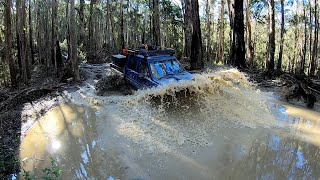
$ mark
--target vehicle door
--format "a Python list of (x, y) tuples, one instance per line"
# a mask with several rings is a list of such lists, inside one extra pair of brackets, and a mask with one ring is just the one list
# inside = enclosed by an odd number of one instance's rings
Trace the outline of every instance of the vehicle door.
[(132, 55), (128, 57), (128, 62), (125, 69), (125, 77), (127, 81), (137, 89), (142, 88), (139, 86), (141, 86), (138, 80), (139, 76), (138, 72), (137, 71), (138, 60), (136, 59), (134, 55)]
[(139, 82), (143, 88), (146, 88), (156, 86), (157, 84), (152, 80), (151, 75), (147, 62), (143, 61), (140, 61), (138, 72), (139, 72)]

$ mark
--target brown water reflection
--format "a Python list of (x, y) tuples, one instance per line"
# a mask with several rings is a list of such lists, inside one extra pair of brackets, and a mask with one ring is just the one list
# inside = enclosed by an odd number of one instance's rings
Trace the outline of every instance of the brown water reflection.
[[(70, 104), (61, 105), (51, 110), (29, 130), (21, 145), (21, 151), (20, 156), (24, 169), (34, 172), (38, 177), (41, 173), (40, 169), (49, 165), (49, 157), (56, 159), (60, 168), (64, 179), (106, 179), (110, 176), (122, 179), (132, 179), (136, 178), (145, 179), (320, 179), (320, 113), (313, 111), (277, 102), (273, 102), (273, 112), (279, 122), (279, 128), (249, 128), (236, 126), (222, 127), (212, 137), (212, 143), (206, 147), (195, 149), (186, 142), (177, 149), (166, 147), (170, 150), (163, 152), (160, 147), (167, 145), (160, 141), (154, 142), (155, 146), (159, 147), (158, 152), (150, 152), (145, 150), (145, 145), (138, 144), (119, 134), (116, 123), (119, 118), (115, 112), (116, 107), (111, 105), (98, 111), (89, 107)], [(179, 132), (179, 130), (161, 124), (165, 129)]]
[(121, 178), (125, 175), (125, 170), (117, 158), (117, 152), (110, 150), (107, 152), (102, 150), (97, 144), (99, 143), (99, 139), (97, 138), (95, 112), (91, 109), (69, 104), (65, 104), (52, 109), (29, 130), (21, 145), (20, 152), (20, 157), (24, 169), (28, 171), (33, 171), (36, 176), (41, 177), (41, 168), (49, 167), (50, 161), (49, 156), (55, 159), (62, 170), (62, 178), (83, 179), (93, 177), (100, 179), (105, 179), (111, 174), (116, 177)]

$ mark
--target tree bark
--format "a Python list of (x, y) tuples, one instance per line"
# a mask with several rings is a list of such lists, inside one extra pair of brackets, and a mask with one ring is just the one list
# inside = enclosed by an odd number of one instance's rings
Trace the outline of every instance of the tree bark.
[(274, 7), (274, 0), (268, 0), (269, 18), (269, 26), (268, 30), (269, 40), (267, 51), (267, 57), (266, 66), (268, 71), (273, 71), (274, 69), (274, 63), (275, 45), (275, 24)]
[(185, 57), (190, 58), (191, 54), (191, 46), (192, 38), (193, 28), (192, 23), (193, 25), (192, 17), (192, 13), (191, 0), (183, 0), (184, 4), (184, 34), (185, 38), (184, 45), (184, 55)]
[(249, 53), (248, 51), (248, 62), (249, 66), (253, 67), (254, 57), (254, 48), (252, 40), (252, 33), (251, 18), (251, 14), (250, 12), (251, 8), (250, 4), (250, 0), (246, 0), (247, 7), (246, 10), (246, 17), (247, 31), (247, 35), (248, 39), (247, 40)]
[[(115, 35), (114, 26), (115, 28), (113, 17), (112, 19), (112, 14), (113, 10), (112, 6), (109, 4), (110, 13), (107, 15), (109, 15), (108, 19), (109, 17), (110, 24), (110, 28), (111, 32), (110, 35), (111, 33), (112, 48), (118, 47), (117, 44), (116, 40), (115, 39)], [(110, 4), (109, 0), (108, 1)]]
[(57, 23), (57, 13), (59, 1), (57, 0), (53, 0), (52, 3), (52, 22), (51, 27), (52, 43), (51, 41), (52, 60), (54, 67), (55, 73), (57, 74), (59, 73), (57, 63), (57, 52), (56, 41), (58, 40), (57, 37), (57, 30), (58, 32)]
[(216, 61), (217, 63), (220, 62), (224, 62), (224, 0), (221, 0), (221, 5), (220, 16), (220, 20), (219, 37), (219, 41), (220, 39), (219, 44), (218, 53)]
[(6, 63), (10, 64), (9, 65), (10, 74), (11, 84), (12, 87), (16, 87), (17, 85), (16, 74), (16, 70), (14, 60), (12, 57), (12, 41), (11, 16), (12, 16), (11, 12), (12, 0), (5, 0), (5, 5), (4, 3), (5, 11), (4, 15), (5, 27), (5, 51), (6, 51), (5, 55)]
[(70, 60), (72, 64), (72, 68), (73, 76), (75, 80), (76, 81), (80, 81), (79, 69), (77, 57), (77, 37), (75, 29), (76, 24), (75, 23), (75, 15), (74, 0), (70, 0), (70, 37), (70, 51), (72, 51), (68, 54), (70, 54)]
[[(229, 21), (230, 24), (229, 39), (230, 40), (229, 43), (231, 49), (233, 41), (233, 37), (234, 21), (234, 0), (227, 0), (228, 5)], [(231, 51), (230, 54), (231, 56), (232, 52), (232, 48), (230, 51)]]
[(317, 0), (314, 0), (315, 7), (314, 16), (314, 22), (315, 26), (314, 31), (314, 38), (312, 58), (310, 64), (310, 68), (309, 75), (313, 76), (315, 73), (316, 68), (317, 64), (318, 50), (318, 14), (317, 9), (318, 5), (317, 4)]
[(40, 2), (37, 2), (36, 5), (36, 10), (37, 24), (36, 29), (37, 33), (36, 40), (37, 41), (36, 46), (38, 53), (37, 52), (38, 56), (38, 62), (42, 64), (43, 64), (45, 63), (41, 60), (43, 59), (42, 52), (42, 25), (41, 27), (42, 21), (42, 17), (40, 13)]
[(109, 52), (110, 50), (110, 44), (111, 46), (110, 42), (112, 41), (110, 33), (110, 21), (109, 17), (110, 9), (110, 4), (109, 0), (106, 0), (106, 28), (105, 26), (106, 31), (106, 35), (105, 40), (107, 45), (108, 43), (107, 49), (108, 47)]
[(211, 53), (211, 13), (210, 15), (211, 9), (210, 0), (206, 0), (206, 24), (207, 32), (206, 37), (207, 35), (206, 40), (207, 40), (206, 47), (206, 59), (209, 63), (210, 59)]
[(45, 12), (43, 16), (44, 16), (43, 27), (44, 25), (44, 51), (42, 51), (46, 54), (44, 54), (46, 62), (47, 74), (48, 76), (50, 65), (51, 65), (50, 61), (52, 56), (51, 51), (52, 53), (51, 49), (50, 32), (50, 23), (46, 23), (50, 21), (49, 17), (50, 15), (50, 10), (49, 12), (50, 7), (49, 0), (45, 0), (44, 3), (44, 8), (43, 8)]
[(20, 51), (21, 65), (22, 79), (25, 84), (26, 82), (27, 84), (29, 75), (28, 70), (29, 72), (27, 55), (26, 46), (26, 7), (25, 0), (17, 0), (17, 23), (18, 35), (19, 39), (18, 42)]
[(91, 48), (87, 50), (91, 50), (96, 51), (97, 49), (97, 42), (95, 36), (96, 38), (95, 34), (96, 32), (95, 25), (96, 27), (94, 20), (96, 18), (95, 15), (96, 15), (95, 11), (97, 0), (92, 0), (90, 1), (89, 18), (89, 30), (88, 28), (89, 34), (89, 44), (87, 48)]
[(21, 5), (21, 0), (17, 0), (16, 3), (16, 22), (15, 20), (16, 24), (16, 40), (17, 52), (18, 68), (18, 74), (22, 75), (22, 68), (21, 53), (20, 40), (21, 36), (20, 32), (21, 28), (20, 25), (21, 13), (20, 15), (21, 11), (20, 7)]
[(124, 24), (123, 9), (123, 0), (121, 0), (120, 7), (121, 15), (120, 13), (121, 18), (120, 16), (121, 20), (120, 25), (120, 35), (121, 45), (121, 49), (124, 49), (125, 47), (124, 31)]
[(280, 1), (281, 7), (281, 28), (280, 41), (279, 56), (277, 64), (277, 70), (281, 71), (282, 67), (281, 69), (282, 63), (283, 47), (284, 41), (284, 32), (285, 34), (284, 23), (285, 23), (284, 20), (285, 20), (284, 17), (284, 0), (282, 0)]
[(84, 10), (85, 0), (80, 0), (79, 14), (80, 32), (80, 36), (79, 43), (80, 45), (86, 43), (84, 42), (85, 34), (84, 29), (85, 31), (84, 22)]
[(239, 68), (243, 68), (246, 67), (245, 54), (245, 50), (244, 31), (244, 24), (243, 5), (243, 1), (241, 0), (235, 0), (234, 5), (234, 15), (235, 13), (234, 20), (234, 25), (231, 52), (231, 56), (230, 60), (231, 64)]
[(307, 45), (307, 22), (306, 11), (305, 4), (303, 1), (303, 10), (304, 16), (303, 14), (304, 18), (304, 36), (303, 49), (302, 53), (303, 53), (301, 62), (300, 67), (300, 72), (298, 73), (303, 74), (304, 74), (305, 66), (306, 57)]
[(67, 60), (70, 61), (70, 51), (71, 53), (70, 46), (70, 24), (69, 26), (70, 20), (70, 12), (69, 8), (70, 10), (69, 5), (70, 1), (68, 0), (66, 0), (67, 4), (66, 5), (65, 20), (66, 18), (66, 30), (65, 39), (67, 40), (67, 44), (68, 52)]
[(29, 22), (29, 42), (30, 50), (31, 60), (31, 64), (34, 64), (35, 63), (34, 52), (34, 44), (33, 35), (32, 20), (31, 2), (33, 0), (29, 0), (29, 8), (28, 6), (29, 14), (28, 20)]
[(204, 64), (202, 57), (202, 42), (200, 25), (199, 8), (198, 0), (193, 0), (191, 1), (192, 13), (192, 18), (193, 26), (191, 48), (191, 57), (190, 55), (191, 61), (191, 70), (194, 70), (203, 68)]
[(160, 29), (160, 19), (159, 4), (159, 0), (153, 0), (153, 17), (152, 15), (153, 19), (153, 39), (156, 46), (161, 46)]
[(309, 37), (309, 70), (308, 74), (310, 71), (310, 65), (312, 61), (312, 41), (313, 37), (312, 39), (313, 29), (312, 24), (313, 18), (312, 11), (311, 0), (309, 2), (309, 25), (310, 23), (309, 30), (309, 34), (310, 32)]

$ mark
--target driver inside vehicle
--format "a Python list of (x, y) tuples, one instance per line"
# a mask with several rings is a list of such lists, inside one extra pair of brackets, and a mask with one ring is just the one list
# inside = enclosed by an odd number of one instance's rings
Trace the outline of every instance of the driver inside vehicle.
[(144, 75), (142, 76), (145, 77), (149, 77), (149, 75), (148, 68), (146, 63), (142, 63), (140, 69), (141, 67), (140, 72), (140, 74)]

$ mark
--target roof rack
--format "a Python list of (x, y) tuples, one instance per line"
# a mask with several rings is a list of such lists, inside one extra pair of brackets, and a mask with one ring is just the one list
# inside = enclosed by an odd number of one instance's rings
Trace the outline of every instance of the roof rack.
[(142, 55), (145, 57), (157, 56), (162, 55), (168, 55), (173, 56), (175, 53), (174, 49), (170, 48), (168, 48), (164, 50), (147, 50), (140, 48), (142, 49), (128, 49), (127, 51), (129, 54)]

